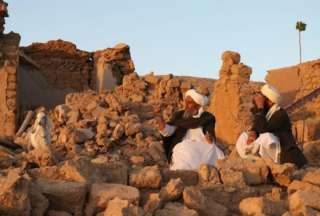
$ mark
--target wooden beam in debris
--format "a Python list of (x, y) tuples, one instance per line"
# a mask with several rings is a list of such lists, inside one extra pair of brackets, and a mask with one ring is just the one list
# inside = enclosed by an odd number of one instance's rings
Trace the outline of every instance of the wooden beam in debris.
[(31, 111), (28, 111), (26, 116), (24, 120), (17, 133), (16, 132), (16, 137), (19, 137), (25, 130), (28, 126), (32, 119), (34, 115), (34, 112), (30, 110)]
[(38, 69), (41, 69), (40, 65), (34, 61), (31, 57), (27, 56), (22, 50), (19, 50), (19, 56), (32, 65)]
[(286, 107), (285, 108), (289, 114), (290, 113), (291, 113), (296, 109), (305, 105), (305, 103), (313, 100), (314, 98), (319, 96), (320, 94), (320, 87), (314, 90), (310, 93), (303, 97), (299, 99), (295, 102), (294, 103), (289, 105)]

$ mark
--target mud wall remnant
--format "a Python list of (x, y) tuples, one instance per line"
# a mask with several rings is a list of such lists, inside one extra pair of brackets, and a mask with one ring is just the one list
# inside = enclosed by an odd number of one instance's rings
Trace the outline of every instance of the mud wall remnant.
[(17, 125), (18, 102), (17, 95), (17, 87), (18, 83), (17, 76), (17, 67), (19, 63), (19, 46), (20, 38), (19, 34), (11, 32), (8, 34), (4, 34), (4, 18), (8, 16), (7, 9), (7, 5), (4, 1), (0, 1), (0, 137), (5, 138), (13, 136), (15, 133)]
[(299, 69), (296, 67), (285, 67), (287, 68), (282, 68), (278, 69), (270, 70), (265, 78), (266, 82), (274, 86), (278, 89), (281, 94), (283, 99), (282, 100), (281, 105), (285, 107), (286, 106), (292, 103), (295, 99), (298, 92), (299, 92), (300, 84)]
[(250, 83), (250, 76), (253, 70), (248, 66), (240, 63), (240, 54), (232, 51), (227, 51), (222, 54), (222, 60), (223, 62), (220, 71), (220, 76), (218, 81), (216, 81), (214, 89), (214, 94), (212, 95), (209, 110), (211, 112), (216, 116), (216, 135), (218, 142), (225, 144), (235, 144), (238, 137), (242, 132), (250, 127), (251, 119), (250, 111), (253, 93), (257, 91)]
[(20, 109), (23, 111), (32, 110), (39, 106), (43, 106), (49, 108), (53, 107), (64, 102), (65, 96), (69, 93), (75, 92), (76, 90), (69, 88), (58, 88), (54, 87), (48, 83), (47, 79), (43, 75), (43, 73), (41, 73), (41, 69), (39, 69), (30, 64), (26, 63), (24, 59), (20, 57), (19, 74), (19, 80), (23, 80), (18, 84), (18, 90)]
[(282, 104), (287, 110), (293, 124), (293, 129), (297, 142), (300, 144), (311, 142), (319, 139), (320, 123), (319, 115), (320, 113), (320, 60), (309, 61), (298, 65), (268, 71), (266, 78), (266, 81), (279, 89), (282, 94), (284, 103)]
[(299, 69), (300, 85), (300, 90), (296, 96), (296, 100), (305, 96), (309, 94), (313, 91), (318, 88), (320, 88), (320, 59), (317, 60), (308, 62), (298, 65)]
[(287, 106), (302, 98), (306, 96), (316, 89), (320, 87), (320, 59), (312, 61), (309, 61), (298, 65), (287, 67), (277, 69), (269, 70), (265, 80), (279, 89), (283, 97), (283, 106)]
[(114, 47), (92, 53), (80, 50), (73, 43), (61, 40), (53, 40), (46, 43), (35, 43), (29, 46), (20, 48), (20, 56), (22, 60), (19, 69), (22, 82), (19, 87), (20, 92), (23, 97), (21, 106), (25, 109), (42, 105), (50, 108), (55, 105), (63, 103), (66, 94), (73, 92), (77, 92), (89, 89), (95, 89), (100, 91), (113, 88), (117, 85), (122, 83), (122, 77), (126, 74), (134, 72), (134, 67), (130, 53), (129, 46), (124, 44), (119, 44)]
[(75, 90), (80, 91), (86, 89), (89, 85), (90, 65), (90, 53), (88, 52), (77, 49), (76, 45), (72, 43), (60, 40), (56, 40), (54, 41), (50, 41), (46, 43), (34, 43), (29, 46), (20, 49), (30, 58), (40, 66), (40, 72), (45, 78), (49, 84), (53, 87), (61, 89), (71, 88)]
[(124, 44), (120, 43), (112, 48), (108, 48), (100, 51), (93, 52), (94, 64), (94, 69), (92, 72), (93, 82), (91, 83), (91, 87), (99, 92), (100, 92), (106, 89), (111, 89), (118, 85), (122, 84), (122, 80), (125, 74), (126, 75), (134, 72), (135, 70), (134, 64), (131, 58), (129, 45)]

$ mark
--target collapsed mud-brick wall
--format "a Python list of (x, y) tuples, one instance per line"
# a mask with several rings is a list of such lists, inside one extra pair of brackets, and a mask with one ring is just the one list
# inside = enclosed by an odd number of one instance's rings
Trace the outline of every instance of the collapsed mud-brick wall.
[[(22, 120), (25, 111), (41, 106), (50, 108), (63, 103), (67, 94), (74, 92), (79, 92), (90, 89), (98, 89), (98, 83), (100, 91), (113, 88), (117, 85), (122, 83), (122, 79), (124, 75), (134, 72), (134, 65), (130, 55), (129, 46), (123, 44), (119, 44), (114, 47), (95, 52), (89, 52), (78, 49), (75, 44), (61, 40), (55, 40), (44, 43), (34, 43), (26, 47), (19, 47), (20, 36), (13, 33), (7, 34), (3, 34), (4, 30), (5, 19), (8, 15), (7, 8), (7, 3), (0, 0), (0, 69), (1, 73), (0, 77), (1, 85), (0, 90), (1, 102), (0, 113), (1, 124), (6, 125), (1, 129), (0, 136), (13, 136), (16, 130), (17, 120)], [(103, 85), (113, 80), (112, 85)], [(108, 66), (112, 70), (103, 70)]]
[(74, 44), (60, 40), (55, 41), (50, 41), (46, 43), (35, 43), (27, 47), (22, 47), (20, 51), (21, 60), (19, 67), (19, 76), (21, 77), (21, 81), (19, 85), (19, 93), (21, 96), (21, 105), (24, 110), (31, 109), (38, 106), (52, 107), (55, 105), (63, 103), (66, 94), (77, 91), (82, 91), (89, 88), (90, 76), (90, 71), (92, 67), (92, 63), (90, 57), (90, 53), (84, 51), (78, 50)]
[(78, 91), (84, 90), (85, 88), (89, 86), (90, 64), (90, 53), (77, 49), (76, 45), (72, 43), (60, 40), (50, 41), (46, 43), (35, 43), (27, 47), (20, 48), (24, 53), (40, 66), (40, 72), (45, 78), (51, 86), (62, 89), (67, 88), (71, 88)]
[(319, 133), (320, 129), (320, 117), (319, 119), (320, 110), (320, 60), (313, 60), (315, 61), (310, 61), (297, 65), (268, 71), (266, 78), (267, 82), (273, 85), (280, 90), (283, 98), (283, 102), (282, 104), (287, 110), (293, 123), (293, 130), (298, 143), (307, 143), (315, 140), (320, 139)]
[(114, 88), (117, 85), (122, 83), (122, 79), (124, 75), (134, 72), (134, 65), (129, 50), (129, 46), (122, 44), (116, 45), (115, 47), (91, 53), (77, 49), (76, 45), (70, 42), (59, 40), (43, 43), (35, 43), (27, 47), (21, 47), (21, 63), (19, 67), (22, 83), (20, 83), (20, 91), (22, 95), (22, 106), (26, 109), (42, 105), (48, 107), (63, 103), (66, 94), (73, 92), (79, 92), (90, 88), (101, 91)]
[(312, 161), (320, 156), (317, 155), (317, 149), (320, 149), (319, 141), (320, 139), (320, 120), (319, 116), (320, 112), (320, 59), (312, 61), (306, 62), (295, 66), (287, 67), (268, 71), (268, 75), (266, 77), (266, 81), (277, 87), (280, 91), (283, 97), (283, 102), (282, 104), (286, 109), (292, 121), (292, 128), (297, 143), (300, 145), (309, 161)]
[(0, 135), (1, 139), (13, 136), (15, 132), (17, 123), (18, 104), (17, 93), (17, 87), (18, 83), (17, 76), (17, 67), (19, 63), (18, 53), (19, 49), (20, 36), (17, 34), (12, 32), (8, 34), (4, 34), (4, 18), (8, 16), (7, 9), (7, 5), (4, 1), (0, 1)]
[(316, 89), (320, 87), (320, 59), (312, 61), (309, 61), (298, 65), (287, 67), (277, 69), (269, 70), (267, 75), (265, 79), (269, 83), (275, 86), (281, 93), (283, 97), (283, 101), (282, 105), (287, 106), (302, 98), (306, 96)]
[(101, 92), (106, 89), (111, 89), (118, 85), (122, 84), (122, 80), (125, 75), (129, 74), (134, 72), (135, 70), (134, 64), (131, 58), (129, 45), (124, 44), (118, 44), (112, 48), (108, 48), (103, 50), (94, 52), (93, 56), (94, 60), (94, 70), (92, 71), (92, 75), (93, 79), (92, 80), (91, 87), (99, 92)]

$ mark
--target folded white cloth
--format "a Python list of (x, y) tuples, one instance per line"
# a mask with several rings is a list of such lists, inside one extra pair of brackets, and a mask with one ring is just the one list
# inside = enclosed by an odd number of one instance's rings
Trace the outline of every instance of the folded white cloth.
[(195, 129), (189, 129), (183, 141), (179, 143), (174, 147), (172, 157), (172, 164), (170, 168), (172, 170), (197, 170), (201, 164), (205, 164), (214, 165), (218, 159), (223, 159), (224, 155), (222, 151), (215, 145), (214, 140), (212, 143), (208, 143), (205, 138), (201, 128), (197, 128)]
[(248, 145), (247, 142), (248, 138), (248, 134), (245, 132), (241, 134), (236, 143), (236, 149), (241, 158), (246, 158), (252, 155), (258, 154), (258, 156), (271, 158), (275, 163), (279, 163), (280, 161), (280, 155), (281, 151), (280, 142), (278, 138), (271, 133), (264, 133), (259, 135), (259, 136), (255, 141)]

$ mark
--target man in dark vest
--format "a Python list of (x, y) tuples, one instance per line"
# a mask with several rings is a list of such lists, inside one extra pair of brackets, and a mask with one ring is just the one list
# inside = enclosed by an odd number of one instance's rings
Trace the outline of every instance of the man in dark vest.
[(291, 123), (287, 112), (282, 108), (279, 105), (281, 101), (281, 97), (277, 90), (273, 86), (266, 84), (261, 88), (261, 93), (255, 96), (253, 102), (255, 106), (251, 109), (254, 118), (252, 130), (247, 133), (243, 133), (238, 140), (236, 146), (241, 157), (245, 157), (247, 153), (256, 153), (263, 157), (270, 157), (275, 163), (293, 163), (300, 168), (306, 164), (307, 162), (306, 158), (296, 144), (291, 129)]
[(215, 124), (215, 118), (211, 113), (204, 111), (204, 106), (207, 104), (208, 98), (200, 94), (193, 89), (186, 91), (185, 98), (185, 109), (174, 113), (171, 119), (166, 124), (161, 116), (158, 119), (158, 128), (163, 138), (165, 152), (173, 170), (181, 169), (186, 170), (191, 170), (198, 169), (201, 164), (215, 164), (216, 160), (224, 157), (223, 153), (215, 144), (215, 134), (214, 130)]

